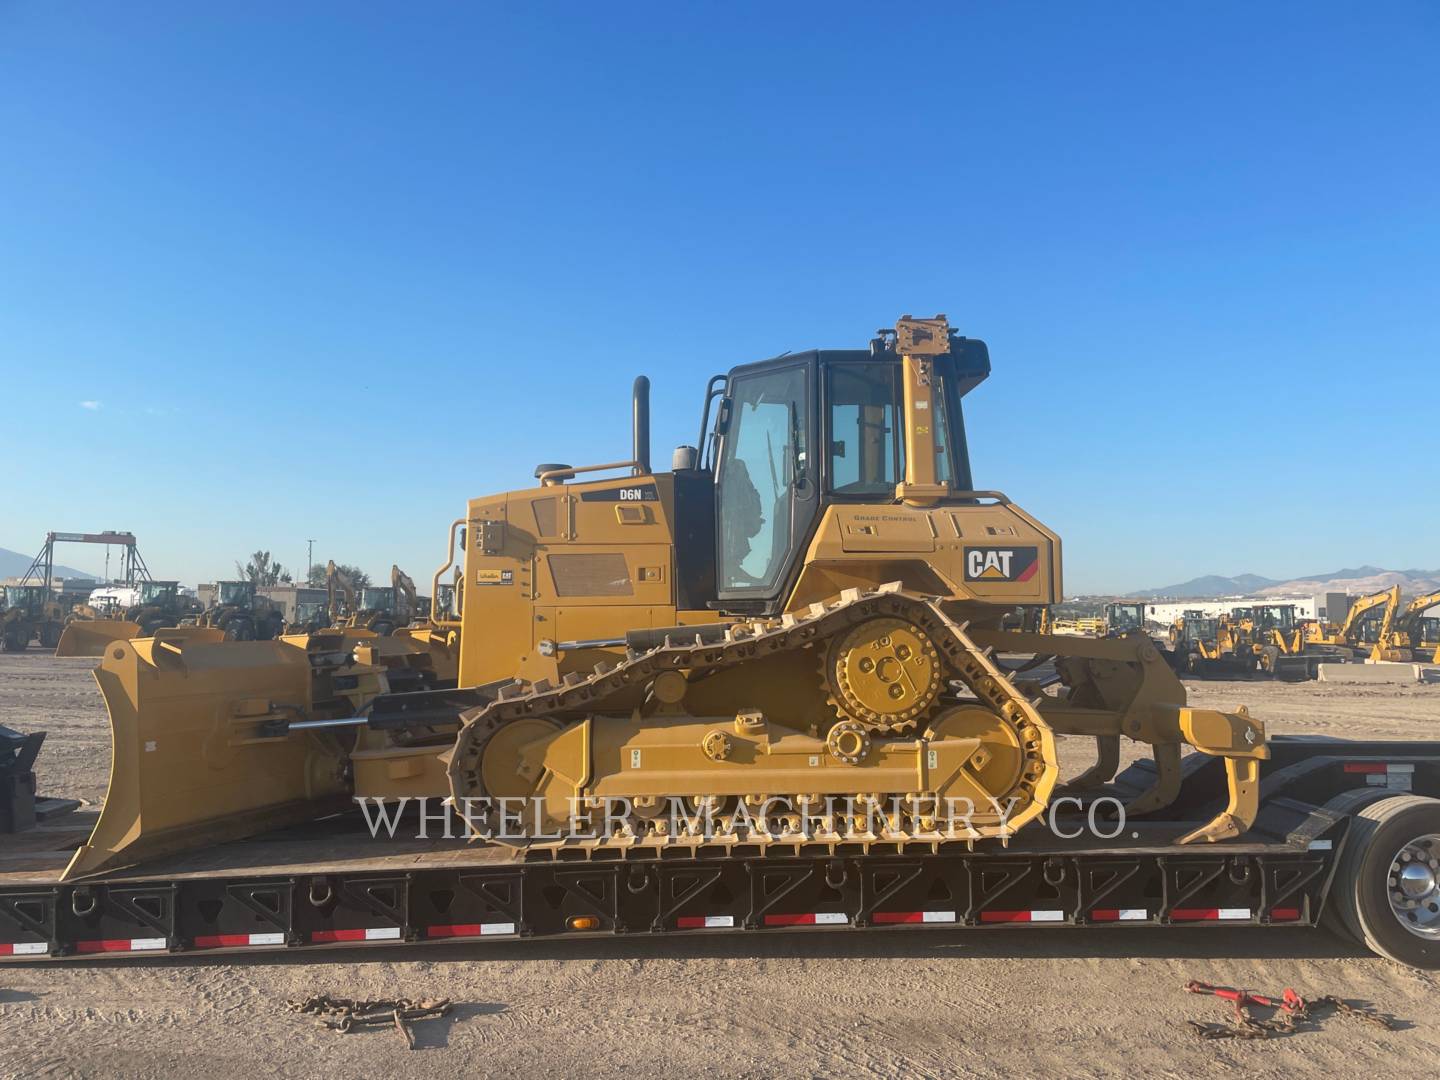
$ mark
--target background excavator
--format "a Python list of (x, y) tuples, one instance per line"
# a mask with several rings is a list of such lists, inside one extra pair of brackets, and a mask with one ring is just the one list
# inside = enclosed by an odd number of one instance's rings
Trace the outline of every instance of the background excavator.
[(1327, 650), (1356, 659), (1368, 658), (1389, 634), (1400, 603), (1401, 589), (1397, 585), (1356, 599), (1351, 605), (1344, 619), (1338, 624), (1316, 620), (1304, 622), (1302, 628), (1304, 645)]
[[(999, 629), (1014, 608), (1050, 605), (1060, 597), (1060, 539), (999, 491), (974, 490), (961, 401), (990, 374), (985, 343), (955, 335), (944, 320), (905, 317), (862, 350), (814, 350), (736, 367), (706, 387), (697, 446), (677, 449), (669, 473), (650, 466), (648, 380), (636, 380), (631, 458), (599, 465), (542, 464), (532, 487), (473, 499), (451, 527), (451, 554), (435, 582), (458, 561), (464, 573), (457, 618), (432, 617), (431, 632), (459, 635), (455, 685), (443, 685), (413, 639), (344, 629), (268, 642), (219, 642), (211, 629), (180, 628), (111, 648), (96, 672), (111, 718), (115, 758), (103, 815), (66, 877), (320, 815), (351, 797), (445, 796), (478, 832), (492, 831), (507, 799), (529, 799), (517, 844), (541, 848), (567, 844), (555, 830), (620, 800), (628, 809), (591, 822), (586, 851), (677, 848), (676, 854), (714, 851), (707, 829), (668, 827), (665, 804), (716, 819), (749, 845), (997, 843), (1043, 815), (1060, 783), (1056, 738), (1093, 739), (1097, 759), (1065, 789), (1087, 790), (1115, 776), (1123, 737), (1153, 749), (1154, 784), (1128, 804), (1131, 817), (1164, 810), (1178, 795), (1184, 746), (1224, 761), (1217, 813), (1179, 842), (1219, 841), (1244, 833), (1257, 814), (1259, 762), (1269, 755), (1263, 727), (1246, 713), (1187, 707), (1184, 689), (1152, 643), (1140, 635), (1093, 639)], [(1061, 690), (1048, 696), (1005, 656), (1053, 657)], [(959, 802), (972, 808), (958, 828), (951, 813)]]
[(1426, 617), (1426, 613), (1440, 605), (1440, 591), (1416, 596), (1400, 610), (1389, 609), (1391, 613), (1381, 624), (1371, 652), (1371, 659), (1378, 661), (1393, 661), (1440, 662), (1440, 619)]
[(327, 604), (331, 626), (350, 629), (365, 629), (386, 637), (399, 628), (408, 626), (417, 614), (416, 586), (409, 576), (392, 564), (390, 587), (359, 586), (351, 576), (331, 560), (326, 567)]

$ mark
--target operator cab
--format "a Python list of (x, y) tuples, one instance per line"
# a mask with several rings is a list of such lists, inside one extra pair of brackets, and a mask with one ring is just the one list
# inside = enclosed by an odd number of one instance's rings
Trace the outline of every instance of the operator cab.
[(256, 587), (249, 581), (221, 581), (216, 583), (216, 595), (215, 600), (216, 606), (233, 606), (247, 608), (252, 606)]
[[(713, 544), (702, 545), (713, 562), (713, 582), (704, 606), (736, 612), (769, 613), (779, 610), (793, 586), (824, 508), (832, 503), (895, 504), (907, 476), (904, 378), (901, 357), (883, 335), (867, 350), (814, 350), (738, 367), (711, 380), (702, 419), (699, 475), (714, 477)], [(968, 502), (973, 487), (960, 399), (990, 374), (986, 344), (950, 333), (947, 353), (933, 356), (925, 409), (933, 424), (934, 472), (942, 502)], [(687, 528), (684, 476), (688, 470), (677, 469), (677, 519)], [(686, 568), (684, 552), (697, 549), (680, 539), (677, 580), (697, 579), (696, 567)], [(687, 450), (677, 451), (677, 466), (686, 460)]]
[(142, 605), (161, 604), (175, 600), (178, 594), (179, 583), (175, 581), (146, 581), (139, 584), (139, 601)]
[(1232, 609), (1232, 618), (1241, 619), (1247, 618), (1251, 620), (1255, 629), (1264, 631), (1275, 630), (1286, 632), (1293, 630), (1296, 624), (1295, 605), (1260, 605), (1243, 608)]
[(43, 605), (46, 590), (44, 585), (5, 585), (4, 590), (5, 606), (10, 609), (31, 613), (38, 611)]
[(367, 586), (361, 589), (359, 605), (360, 610), (381, 613), (387, 613), (393, 611), (394, 605), (394, 593), (392, 588), (386, 587), (373, 587)]

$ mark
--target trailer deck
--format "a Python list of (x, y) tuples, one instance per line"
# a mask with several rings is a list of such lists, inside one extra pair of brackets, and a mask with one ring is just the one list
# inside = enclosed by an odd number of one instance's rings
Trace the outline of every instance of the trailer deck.
[[(1440, 794), (1440, 745), (1430, 742), (1369, 742), (1279, 737), (1262, 778), (1261, 814), (1246, 836), (1218, 844), (1179, 846), (1173, 841), (1212, 813), (1224, 789), (1216, 760), (1188, 756), (1177, 821), (1131, 821), (1112, 839), (1068, 839), (1042, 827), (1027, 827), (1008, 843), (926, 845), (850, 842), (797, 849), (778, 844), (689, 849), (639, 846), (626, 850), (510, 847), (455, 839), (373, 839), (359, 810), (71, 883), (59, 880), (70, 853), (88, 834), (89, 815), (78, 814), (8, 838), (0, 858), (0, 960), (32, 961), (104, 955), (157, 956), (593, 934), (666, 935), (862, 928), (1315, 925), (1323, 914), (1353, 813), (1370, 803), (1396, 793)], [(1153, 779), (1153, 765), (1140, 761), (1096, 794), (1132, 798)], [(1079, 821), (1060, 818), (1069, 833)]]

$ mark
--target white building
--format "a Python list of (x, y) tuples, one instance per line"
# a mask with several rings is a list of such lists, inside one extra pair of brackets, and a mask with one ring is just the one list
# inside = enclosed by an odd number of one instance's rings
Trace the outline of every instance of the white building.
[(1210, 618), (1228, 614), (1234, 609), (1267, 605), (1294, 605), (1296, 619), (1315, 619), (1322, 598), (1312, 597), (1235, 597), (1212, 600), (1191, 599), (1187, 600), (1169, 600), (1146, 603), (1146, 623), (1153, 627), (1167, 628), (1188, 611), (1199, 611)]

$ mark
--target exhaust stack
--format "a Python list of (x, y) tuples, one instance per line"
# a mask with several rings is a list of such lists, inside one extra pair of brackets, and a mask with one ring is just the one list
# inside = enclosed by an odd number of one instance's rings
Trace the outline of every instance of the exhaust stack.
[(651, 474), (651, 450), (649, 395), (650, 383), (648, 377), (641, 375), (635, 379), (633, 389), (632, 420), (632, 459), (635, 463), (633, 473), (638, 476)]

